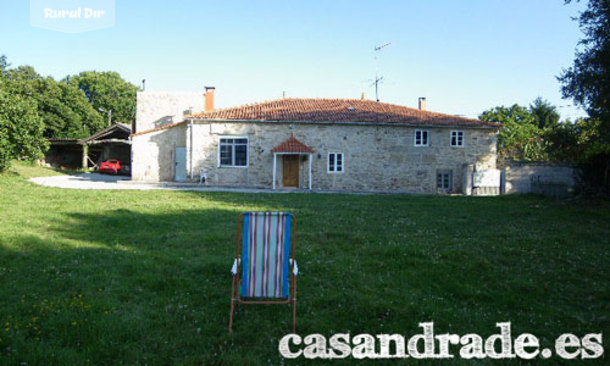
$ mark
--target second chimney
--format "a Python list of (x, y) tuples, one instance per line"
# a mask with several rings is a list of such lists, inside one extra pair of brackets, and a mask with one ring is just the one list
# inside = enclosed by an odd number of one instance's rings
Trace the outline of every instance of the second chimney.
[(418, 100), (418, 106), (419, 110), (425, 111), (426, 109), (426, 97), (419, 97)]
[(205, 100), (205, 105), (204, 110), (205, 112), (210, 111), (214, 109), (214, 95), (215, 87), (209, 86), (205, 86), (205, 92), (204, 96)]

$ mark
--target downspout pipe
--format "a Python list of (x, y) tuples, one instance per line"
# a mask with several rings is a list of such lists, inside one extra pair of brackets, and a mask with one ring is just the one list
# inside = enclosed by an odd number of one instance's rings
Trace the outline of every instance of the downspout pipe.
[(193, 121), (194, 120), (190, 119), (189, 128), (189, 160), (190, 180), (193, 181), (194, 179), (194, 175), (193, 148)]

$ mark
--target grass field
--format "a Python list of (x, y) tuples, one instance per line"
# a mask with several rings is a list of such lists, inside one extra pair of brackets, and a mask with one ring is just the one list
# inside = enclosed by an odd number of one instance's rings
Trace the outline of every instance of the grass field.
[[(419, 333), (418, 322), (435, 321), (435, 332), (496, 334), (495, 322), (511, 321), (514, 334), (529, 332), (539, 337), (543, 346), (552, 346), (556, 337), (567, 332), (580, 336), (598, 331), (610, 337), (610, 206), (607, 202), (553, 201), (541, 198), (508, 196), (487, 198), (392, 195), (250, 194), (149, 191), (75, 191), (39, 187), (27, 182), (26, 177), (61, 173), (21, 164), (0, 178), (0, 365), (62, 365), (267, 364), (277, 365), (283, 362), (277, 350), (279, 339), (291, 330), (291, 309), (287, 306), (241, 308), (237, 314), (233, 336), (227, 334), (231, 280), (229, 272), (234, 253), (237, 214), (249, 210), (281, 210), (294, 212), (299, 219), (297, 253), (300, 269), (299, 284), (298, 330), (299, 334), (370, 333), (398, 333), (406, 336)], [(309, 363), (302, 358), (286, 364)], [(347, 359), (332, 364), (354, 363)], [(379, 366), (384, 361), (368, 361)]]

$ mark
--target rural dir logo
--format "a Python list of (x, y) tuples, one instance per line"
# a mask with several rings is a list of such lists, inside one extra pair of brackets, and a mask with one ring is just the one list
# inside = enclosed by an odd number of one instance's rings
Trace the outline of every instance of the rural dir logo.
[(32, 26), (60, 32), (71, 33), (78, 33), (102, 29), (114, 26), (115, 22), (115, 4), (114, 0), (30, 0), (30, 22)]

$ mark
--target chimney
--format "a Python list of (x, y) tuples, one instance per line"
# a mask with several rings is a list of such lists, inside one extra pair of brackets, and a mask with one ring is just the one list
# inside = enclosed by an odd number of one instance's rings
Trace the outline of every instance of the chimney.
[(361, 100), (365, 100), (365, 92), (363, 91), (361, 95)]
[(204, 110), (205, 112), (210, 111), (214, 109), (214, 95), (215, 87), (209, 86), (205, 86), (205, 95), (204, 93), (205, 101), (205, 105)]
[(418, 100), (418, 106), (419, 110), (425, 111), (426, 109), (426, 97), (419, 97)]

